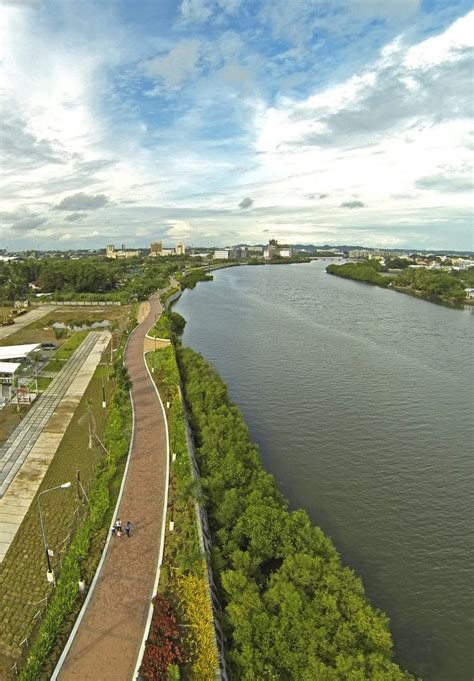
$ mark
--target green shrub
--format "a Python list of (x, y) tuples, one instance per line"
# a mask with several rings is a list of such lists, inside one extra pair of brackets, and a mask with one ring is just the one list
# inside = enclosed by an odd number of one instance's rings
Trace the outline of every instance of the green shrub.
[(197, 446), (198, 463), (204, 480), (208, 515), (213, 536), (213, 573), (224, 609), (223, 625), (227, 634), (232, 677), (244, 680), (279, 679), (334, 679), (339, 681), (388, 679), (399, 681), (413, 677), (402, 672), (391, 660), (392, 644), (386, 616), (372, 608), (365, 597), (362, 584), (352, 571), (342, 566), (333, 544), (319, 528), (313, 526), (305, 511), (289, 512), (272, 476), (265, 472), (239, 410), (229, 400), (226, 388), (218, 375), (200, 355), (187, 348), (178, 350), (178, 361)]

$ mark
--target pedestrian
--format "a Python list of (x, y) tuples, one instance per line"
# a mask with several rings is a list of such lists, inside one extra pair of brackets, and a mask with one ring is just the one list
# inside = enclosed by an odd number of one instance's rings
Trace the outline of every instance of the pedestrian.
[(127, 521), (125, 528), (125, 532), (128, 537), (130, 538), (133, 525), (132, 524), (130, 521)]
[(116, 536), (116, 527), (114, 524), (111, 529), (111, 532), (113, 536)]
[(115, 525), (116, 534), (119, 538), (122, 534), (122, 520), (121, 522), (120, 518), (117, 518)]

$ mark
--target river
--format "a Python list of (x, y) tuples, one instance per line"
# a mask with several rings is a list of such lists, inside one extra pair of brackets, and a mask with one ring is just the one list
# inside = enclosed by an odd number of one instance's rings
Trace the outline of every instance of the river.
[(472, 337), (474, 317), (470, 312), (449, 309), (391, 291), (325, 274), (326, 261), (307, 264), (231, 268), (214, 272), (214, 282), (201, 283), (192, 291), (185, 291), (174, 309), (188, 319), (182, 342), (200, 352), (216, 366), (242, 412), (268, 471), (273, 473), (292, 508), (304, 507), (312, 519), (332, 538), (344, 561), (362, 577), (370, 601), (389, 615), (397, 663), (427, 681), (471, 681), (474, 675), (472, 559), (474, 555), (473, 514), (473, 370)]

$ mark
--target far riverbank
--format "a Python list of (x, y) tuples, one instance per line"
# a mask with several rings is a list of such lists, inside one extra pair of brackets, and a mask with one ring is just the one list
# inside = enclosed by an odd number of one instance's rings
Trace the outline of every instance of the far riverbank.
[(377, 286), (381, 288), (389, 288), (395, 291), (409, 295), (425, 301), (450, 307), (454, 309), (463, 309), (465, 305), (473, 304), (474, 300), (469, 298), (466, 293), (466, 289), (474, 282), (474, 271), (456, 272), (455, 273), (442, 270), (413, 269), (407, 268), (399, 274), (390, 274), (383, 270), (378, 260), (373, 259), (360, 262), (349, 262), (339, 265), (332, 263), (326, 268), (326, 272), (339, 277)]

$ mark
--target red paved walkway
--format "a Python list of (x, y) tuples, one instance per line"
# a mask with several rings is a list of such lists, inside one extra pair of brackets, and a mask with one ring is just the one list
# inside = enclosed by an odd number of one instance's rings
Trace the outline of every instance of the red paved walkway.
[(143, 350), (145, 332), (155, 323), (155, 312), (161, 312), (158, 293), (150, 299), (150, 311), (147, 318), (135, 329), (128, 343), (125, 360), (133, 384), (132, 395), (135, 413), (135, 432), (130, 462), (119, 513), (124, 526), (128, 519), (136, 526), (130, 539), (124, 535), (120, 538), (112, 537), (101, 572), (87, 609), (58, 677), (62, 681), (131, 681), (139, 652), (152, 596), (158, 561), (162, 526), (167, 467), (166, 433), (162, 410), (144, 363)]

